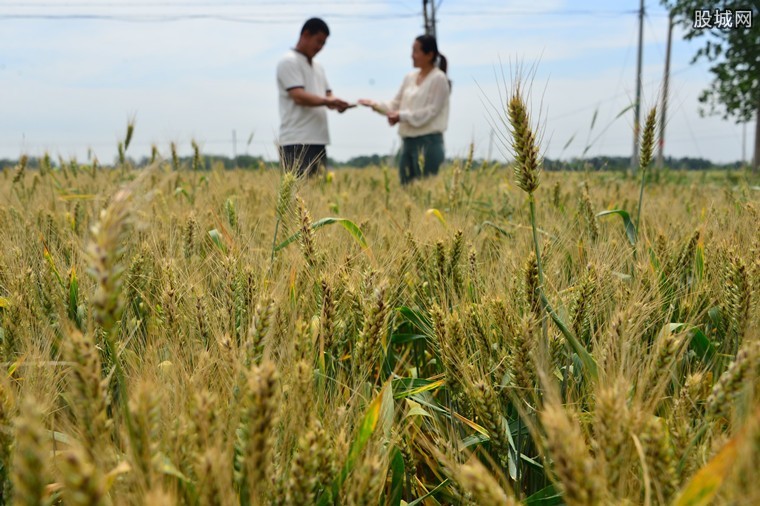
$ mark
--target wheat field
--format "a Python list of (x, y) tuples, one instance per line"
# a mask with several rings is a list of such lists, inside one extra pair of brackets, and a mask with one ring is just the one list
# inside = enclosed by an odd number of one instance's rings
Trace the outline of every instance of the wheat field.
[(0, 182), (0, 495), (3, 504), (130, 505), (152, 504), (539, 505), (731, 505), (760, 503), (760, 232), (760, 189), (757, 177), (739, 172), (680, 173), (643, 167), (636, 175), (617, 172), (540, 172), (539, 150), (520, 102), (512, 100), (508, 109), (516, 161), (511, 166), (459, 159), (434, 176), (401, 188), (394, 168), (346, 169), (303, 181), (267, 165), (254, 170), (193, 170), (172, 159), (133, 169), (124, 159), (113, 169), (72, 162), (3, 172)]

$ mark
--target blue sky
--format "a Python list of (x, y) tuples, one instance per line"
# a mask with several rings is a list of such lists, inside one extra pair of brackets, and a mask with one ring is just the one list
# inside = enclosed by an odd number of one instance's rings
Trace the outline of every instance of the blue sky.
[[(322, 16), (331, 27), (331, 37), (318, 57), (337, 96), (353, 101), (359, 98), (392, 98), (411, 65), (411, 43), (422, 31), (421, 0), (333, 0), (325, 3), (303, 0), (162, 0), (157, 2), (117, 0), (0, 0), (0, 158), (17, 158), (22, 152), (40, 156), (43, 152), (85, 160), (90, 151), (102, 161), (112, 161), (129, 117), (136, 117), (135, 137), (128, 153), (137, 157), (148, 154), (153, 142), (166, 157), (170, 142), (177, 142), (182, 153), (189, 153), (191, 140), (196, 139), (205, 153), (233, 154), (233, 130), (237, 138), (237, 152), (276, 158), (274, 144), (279, 122), (274, 72), (278, 57), (295, 44), (302, 22), (310, 16)], [(464, 156), (471, 141), (475, 143), (477, 155), (503, 159), (500, 95), (505, 96), (503, 75), (509, 86), (516, 61), (534, 69), (531, 100), (546, 156), (567, 158), (586, 155), (631, 155), (633, 111), (616, 118), (634, 99), (639, 0), (594, 1), (590, 0), (443, 0), (439, 8), (437, 29), (440, 49), (449, 58), (449, 73), (453, 83), (449, 129), (445, 137), (447, 156)], [(706, 157), (720, 163), (742, 159), (743, 126), (715, 117), (699, 117), (697, 96), (712, 80), (706, 65), (688, 63), (700, 45), (684, 41), (679, 28), (674, 31), (666, 144), (666, 155)], [(368, 109), (356, 108), (341, 115), (330, 113), (331, 144), (327, 153), (340, 161), (360, 154), (391, 153), (400, 143), (395, 130)], [(651, 105), (659, 104), (667, 33), (667, 14), (658, 1), (648, 0), (646, 6), (643, 70), (642, 119)], [(751, 156), (755, 124), (747, 124), (747, 156)]]

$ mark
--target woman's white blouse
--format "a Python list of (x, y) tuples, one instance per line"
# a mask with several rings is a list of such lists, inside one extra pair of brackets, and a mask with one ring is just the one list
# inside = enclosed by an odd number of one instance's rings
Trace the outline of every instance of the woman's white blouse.
[(386, 111), (398, 111), (400, 119), (399, 126), (399, 136), (404, 137), (414, 137), (434, 133), (442, 133), (446, 130), (448, 122), (450, 85), (446, 73), (435, 67), (418, 86), (416, 82), (420, 71), (416, 69), (406, 75), (398, 92), (392, 101), (377, 103), (378, 107)]

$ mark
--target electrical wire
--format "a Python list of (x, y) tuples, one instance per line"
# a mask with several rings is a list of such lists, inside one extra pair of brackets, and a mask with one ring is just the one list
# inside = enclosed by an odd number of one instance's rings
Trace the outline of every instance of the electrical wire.
[[(310, 1), (281, 0), (277, 1), (258, 1), (255, 6), (245, 2), (226, 1), (218, 2), (201, 1), (165, 2), (69, 2), (62, 4), (47, 2), (13, 2), (0, 5), (0, 20), (68, 20), (117, 21), (137, 23), (165, 23), (182, 21), (203, 20), (256, 24), (291, 23), (304, 17), (299, 13), (277, 13), (257, 14), (253, 11), (240, 12), (241, 7), (279, 6), (284, 7), (312, 5)], [(470, 2), (476, 9), (461, 11), (454, 10), (445, 12), (446, 18), (510, 16), (566, 16), (607, 17), (638, 15), (639, 9), (609, 10), (571, 9), (560, 9), (549, 11), (509, 8), (488, 9), (495, 5), (481, 2)], [(2, 9), (61, 9), (66, 10), (87, 8), (104, 9), (130, 9), (154, 10), (163, 8), (184, 9), (209, 8), (227, 10), (234, 7), (239, 12), (213, 13), (209, 12), (195, 13), (151, 14), (39, 13), (2, 13)], [(370, 0), (357, 4), (362, 6), (389, 5), (406, 7), (408, 12), (366, 13), (324, 13), (324, 17), (339, 20), (381, 21), (417, 17), (419, 13), (410, 11), (408, 2), (376, 1)], [(601, 104), (613, 101), (628, 93), (620, 92), (593, 103), (553, 117), (553, 121), (577, 115)], [(351, 0), (344, 1), (331, 0), (319, 3), (322, 6), (358, 6)], [(652, 29), (651, 16), (659, 17), (668, 13), (653, 12), (646, 8), (644, 16)], [(686, 71), (688, 67), (671, 72), (671, 76)], [(230, 143), (230, 141), (213, 140), (206, 143)], [(691, 137), (696, 145), (697, 140), (689, 125)], [(439, 0), (435, 9), (439, 12), (443, 0)], [(675, 112), (685, 114), (681, 104)], [(651, 85), (658, 80), (653, 80), (646, 84)]]

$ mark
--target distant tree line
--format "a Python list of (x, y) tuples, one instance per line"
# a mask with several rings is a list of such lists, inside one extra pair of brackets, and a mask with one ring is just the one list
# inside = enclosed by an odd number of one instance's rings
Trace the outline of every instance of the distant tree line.
[[(590, 170), (594, 171), (613, 170), (626, 170), (630, 168), (630, 157), (597, 156), (589, 158), (565, 160), (554, 160), (545, 158), (543, 164), (544, 169), (549, 171), (560, 170)], [(665, 157), (663, 163), (666, 168), (677, 170), (697, 170), (720, 169), (738, 169), (743, 167), (742, 162), (736, 162), (721, 164), (716, 164), (707, 159), (686, 157), (679, 158), (671, 157)]]
[[(566, 170), (585, 171), (627, 170), (630, 166), (630, 157), (598, 156), (584, 159), (558, 160), (547, 158), (543, 159), (543, 169), (550, 171)], [(277, 166), (277, 160), (266, 160), (261, 156), (240, 155), (234, 158), (221, 155), (203, 155), (201, 166), (205, 171), (217, 167), (228, 169), (240, 168), (245, 169), (256, 169)], [(664, 164), (667, 168), (677, 170), (739, 169), (743, 167), (742, 162), (716, 164), (707, 159), (686, 157), (679, 158), (665, 157)], [(354, 157), (342, 163), (328, 157), (328, 164), (331, 169), (348, 168), (362, 168), (385, 165), (395, 168), (396, 162), (394, 156), (373, 154)], [(18, 160), (0, 159), (0, 170), (13, 169), (18, 165)], [(138, 160), (127, 158), (128, 163), (136, 167), (148, 166), (151, 161), (147, 156)], [(179, 164), (184, 170), (193, 166), (193, 156), (187, 156), (178, 158)], [(39, 168), (41, 159), (30, 157), (26, 168), (33, 170)], [(473, 160), (473, 170), (484, 166), (484, 160)], [(62, 163), (70, 164), (72, 160), (51, 161), (53, 166), (58, 166)], [(81, 163), (73, 159), (74, 163), (91, 167), (92, 162)], [(457, 159), (448, 159), (447, 163), (453, 163)], [(163, 163), (173, 163), (170, 159)]]

